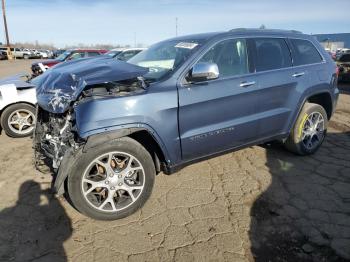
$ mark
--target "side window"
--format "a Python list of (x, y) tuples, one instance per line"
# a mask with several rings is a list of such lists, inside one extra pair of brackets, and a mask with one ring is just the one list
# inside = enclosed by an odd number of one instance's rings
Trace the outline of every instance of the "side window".
[(85, 56), (85, 52), (76, 52), (72, 54), (71, 55), (68, 59), (69, 60), (73, 60), (77, 59), (82, 58)]
[(127, 51), (123, 52), (117, 56), (118, 61), (119, 60), (126, 61), (128, 60), (135, 55), (135, 52), (133, 51)]
[(284, 39), (276, 38), (258, 38), (254, 40), (256, 48), (256, 52), (257, 56), (256, 61), (256, 71), (258, 72), (262, 71), (278, 69), (282, 68), (291, 67), (292, 63), (289, 49)]
[(101, 54), (98, 52), (87, 52), (87, 57), (93, 57), (98, 56)]
[(216, 63), (219, 69), (219, 73), (220, 77), (225, 77), (245, 74), (249, 72), (248, 65), (248, 59), (246, 43), (245, 39), (229, 39), (221, 42), (217, 44), (208, 51), (198, 62), (205, 62)]
[(298, 66), (299, 65), (304, 65), (309, 64), (318, 63), (322, 62), (322, 58), (316, 48), (310, 41), (298, 39), (290, 39), (290, 41), (293, 47), (293, 61), (294, 65)]

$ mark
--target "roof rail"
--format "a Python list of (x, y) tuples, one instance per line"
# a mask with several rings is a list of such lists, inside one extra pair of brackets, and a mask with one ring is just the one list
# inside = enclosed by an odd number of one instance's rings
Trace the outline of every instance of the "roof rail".
[(236, 28), (229, 30), (229, 32), (233, 32), (248, 31), (267, 31), (282, 32), (286, 32), (297, 33), (302, 34), (302, 32), (301, 31), (293, 30), (289, 30), (275, 29), (259, 28)]

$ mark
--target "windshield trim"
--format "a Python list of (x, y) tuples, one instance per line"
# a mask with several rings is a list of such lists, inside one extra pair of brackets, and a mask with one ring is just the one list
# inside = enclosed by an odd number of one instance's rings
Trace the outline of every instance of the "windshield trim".
[[(188, 55), (183, 56), (186, 57), (173, 68), (169, 68), (164, 74), (157, 78), (155, 77), (144, 75), (143, 78), (149, 83), (159, 82), (164, 80), (168, 78), (176, 72), (195, 54), (200, 50), (202, 46), (206, 44), (207, 40), (208, 39), (194, 38), (192, 39), (171, 39), (160, 42), (157, 43), (152, 46), (146, 50), (137, 54), (128, 61), (129, 63), (141, 66), (139, 63), (146, 62), (147, 60), (142, 61), (137, 61), (134, 63), (131, 61), (135, 58), (142, 53), (151, 51), (153, 46), (169, 43), (173, 43), (174, 47), (180, 43), (192, 43), (197, 44), (192, 48), (188, 48), (192, 50), (188, 53)], [(147, 68), (152, 68), (150, 67), (144, 67)], [(153, 60), (148, 60), (151, 61)]]

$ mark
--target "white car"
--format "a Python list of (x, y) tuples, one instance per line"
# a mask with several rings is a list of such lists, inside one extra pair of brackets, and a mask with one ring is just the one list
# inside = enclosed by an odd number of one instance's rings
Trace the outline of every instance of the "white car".
[(33, 85), (23, 79), (24, 75), (17, 75), (12, 77), (6, 78), (0, 80), (0, 132), (2, 128), (9, 137), (24, 137), (29, 136), (32, 134), (35, 127), (36, 118), (35, 114), (36, 96), (36, 91)]
[[(10, 49), (12, 53), (13, 57), (17, 58), (21, 58), (26, 59), (33, 58), (34, 56), (34, 55), (29, 49), (13, 48), (11, 47)], [(7, 51), (7, 48), (5, 47), (0, 47), (0, 50), (5, 51)]]
[(48, 57), (48, 52), (44, 50), (38, 50), (39, 55), (40, 53), (40, 58), (48, 58), (49, 56)]

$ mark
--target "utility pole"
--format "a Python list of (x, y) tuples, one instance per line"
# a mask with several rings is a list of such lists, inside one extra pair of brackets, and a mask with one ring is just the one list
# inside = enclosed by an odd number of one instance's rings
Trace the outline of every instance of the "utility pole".
[(136, 32), (134, 32), (134, 47), (136, 47)]
[(178, 35), (178, 17), (176, 17), (175, 20), (175, 33), (177, 37)]
[(2, 6), (3, 18), (5, 31), (6, 39), (7, 51), (9, 59), (13, 59), (12, 58), (10, 47), (10, 44), (8, 31), (7, 24), (6, 16), (5, 5), (5, 0), (2, 0)]

